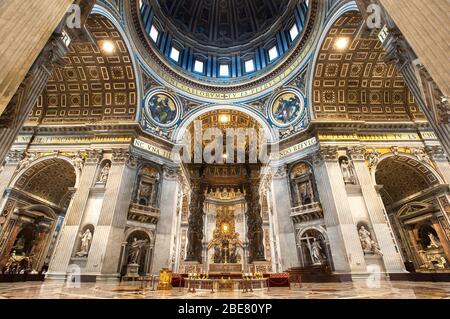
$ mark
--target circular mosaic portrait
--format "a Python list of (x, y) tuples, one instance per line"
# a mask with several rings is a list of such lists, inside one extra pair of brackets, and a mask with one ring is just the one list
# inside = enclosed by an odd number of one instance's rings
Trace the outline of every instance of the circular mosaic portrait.
[(273, 122), (277, 125), (283, 127), (291, 125), (298, 120), (304, 111), (305, 107), (304, 97), (299, 93), (293, 90), (287, 90), (289, 91), (284, 91), (274, 97), (271, 101), (269, 105), (269, 114)]
[(175, 97), (163, 91), (156, 91), (149, 95), (146, 100), (146, 110), (148, 114), (155, 123), (166, 128), (175, 124), (179, 117), (179, 105)]

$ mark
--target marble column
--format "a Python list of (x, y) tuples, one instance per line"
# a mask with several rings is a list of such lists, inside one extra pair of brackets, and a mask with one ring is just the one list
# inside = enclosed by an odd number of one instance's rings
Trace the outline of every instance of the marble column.
[(52, 34), (63, 19), (73, 0), (41, 0), (37, 1), (10, 0), (1, 2), (0, 19), (0, 32), (3, 36), (0, 45), (0, 84), (0, 114), (2, 114), (41, 51)]
[(382, 201), (375, 187), (375, 185), (371, 177), (369, 169), (365, 162), (365, 149), (361, 147), (354, 147), (349, 149), (349, 155), (351, 156), (357, 177), (359, 181), (364, 200), (375, 235), (377, 241), (383, 254), (383, 259), (386, 271), (389, 273), (398, 272), (404, 272), (405, 270), (403, 261), (397, 249), (389, 223), (385, 211), (384, 212)]
[(124, 234), (127, 221), (128, 211), (132, 198), (133, 186), (135, 182), (137, 173), (137, 159), (129, 155), (128, 150), (124, 149), (113, 149), (111, 161), (111, 165), (106, 186), (103, 203), (89, 253), (86, 269), (86, 273), (90, 275), (96, 275), (98, 279), (115, 279), (119, 277), (118, 268), (120, 260), (121, 243), (125, 240)]
[(39, 96), (42, 92), (52, 74), (53, 69), (56, 64), (61, 65), (64, 63), (63, 58), (67, 52), (68, 48), (64, 42), (62, 36), (54, 34), (50, 39), (45, 47), (19, 87), (3, 113), (0, 117), (0, 163), (2, 163), (15, 140), (19, 132), (26, 120), (30, 111), (35, 104)]
[(64, 223), (62, 227), (60, 236), (54, 250), (54, 254), (51, 259), (47, 276), (50, 278), (65, 278), (68, 267), (75, 248), (74, 246), (77, 241), (80, 226), (88, 199), (91, 187), (94, 183), (94, 181), (98, 164), (102, 156), (102, 150), (90, 150), (83, 166), (77, 188), (67, 211)]
[(290, 216), (291, 212), (291, 206), (289, 198), (289, 193), (290, 191), (286, 167), (282, 166), (277, 169), (272, 178), (272, 193), (273, 211), (275, 234), (278, 238), (278, 246), (280, 266), (280, 271), (285, 271), (292, 267), (296, 267), (299, 264), (296, 246), (295, 231), (293, 222)]
[(179, 177), (179, 170), (165, 167), (161, 186), (160, 209), (160, 217), (156, 229), (155, 246), (151, 274), (159, 274), (161, 269), (169, 267), (171, 260), (171, 253), (173, 244), (174, 223), (174, 219), (176, 219), (177, 211), (177, 206), (178, 190), (180, 186)]
[(366, 272), (366, 265), (356, 226), (354, 222), (348, 199), (346, 190), (338, 160), (337, 147), (321, 147), (321, 151), (316, 154), (314, 161), (314, 171), (320, 200), (324, 213), (324, 217), (331, 250), (333, 259), (334, 270), (338, 273), (351, 273), (353, 274)]

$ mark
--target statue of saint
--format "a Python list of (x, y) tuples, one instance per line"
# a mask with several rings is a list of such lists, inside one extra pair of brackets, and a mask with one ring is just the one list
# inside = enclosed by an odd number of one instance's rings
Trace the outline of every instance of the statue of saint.
[(429, 248), (439, 248), (440, 246), (439, 240), (431, 233), (428, 233), (428, 236), (430, 240), (430, 244), (426, 247)]
[(136, 238), (134, 238), (132, 243), (130, 245), (129, 264), (138, 264), (141, 251), (144, 245), (147, 244), (147, 240), (139, 240)]
[(372, 252), (372, 244), (371, 233), (367, 230), (366, 230), (364, 226), (361, 226), (358, 233), (359, 233), (359, 236), (363, 250), (365, 253), (369, 253)]
[(352, 184), (354, 183), (354, 179), (350, 164), (347, 160), (343, 159), (340, 165), (344, 181), (347, 184)]
[(88, 255), (90, 247), (90, 245), (92, 241), (92, 232), (88, 229), (83, 233), (78, 236), (81, 238), (81, 243), (80, 250), (81, 251), (77, 252), (77, 256), (82, 257), (84, 257)]
[(108, 179), (111, 166), (110, 163), (107, 163), (102, 169), (99, 178), (99, 182), (104, 183), (106, 183)]
[(315, 238), (312, 244), (311, 245), (311, 255), (313, 263), (314, 264), (322, 264), (322, 259), (323, 261), (324, 257), (322, 253), (322, 248), (319, 241)]

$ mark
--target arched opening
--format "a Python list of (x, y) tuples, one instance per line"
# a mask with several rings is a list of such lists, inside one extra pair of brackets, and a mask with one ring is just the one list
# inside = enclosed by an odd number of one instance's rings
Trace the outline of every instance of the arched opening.
[[(74, 167), (67, 160), (60, 158), (39, 159), (26, 169), (19, 171), (18, 175), (13, 182), (12, 187), (8, 190), (9, 194), (5, 206), (8, 211), (7, 219), (0, 243), (0, 265), (3, 270), (11, 273), (24, 272), (38, 272), (47, 267), (53, 251), (54, 245), (70, 202), (72, 192), (77, 180), (77, 176)], [(29, 264), (24, 265), (25, 269), (15, 268), (15, 259), (29, 259)]]
[(130, 231), (122, 248), (122, 259), (120, 267), (120, 272), (122, 277), (133, 278), (140, 276), (144, 276), (150, 273), (151, 262), (153, 246), (153, 237), (146, 231), (140, 229)]
[[(263, 120), (240, 110), (240, 108), (213, 108), (206, 112), (202, 112), (191, 118), (184, 131), (186, 135), (196, 137), (185, 143), (190, 145), (192, 162), (184, 164), (189, 173), (191, 189), (187, 222), (186, 251), (185, 260), (181, 262), (182, 267), (192, 262), (200, 262), (208, 273), (234, 272), (238, 273), (252, 268), (255, 262), (263, 264), (268, 267), (271, 263), (270, 245), (269, 216), (263, 213), (260, 183), (260, 171), (264, 162), (261, 158), (261, 153), (267, 145), (267, 140), (264, 136)], [(208, 245), (206, 250), (203, 245), (206, 241)], [(247, 246), (243, 245), (247, 241)]]
[(307, 228), (298, 232), (297, 244), (300, 261), (300, 267), (304, 269), (310, 269), (315, 268), (319, 272), (327, 272), (331, 271), (332, 261), (328, 239), (326, 234), (324, 231), (317, 228)]
[(439, 177), (430, 166), (405, 154), (386, 157), (380, 161), (376, 167), (375, 175), (376, 183), (381, 186), (380, 194), (391, 222), (405, 262), (406, 269), (412, 272), (449, 271), (450, 249), (448, 234), (449, 227), (444, 206), (442, 200), (448, 196), (448, 185), (440, 184)]

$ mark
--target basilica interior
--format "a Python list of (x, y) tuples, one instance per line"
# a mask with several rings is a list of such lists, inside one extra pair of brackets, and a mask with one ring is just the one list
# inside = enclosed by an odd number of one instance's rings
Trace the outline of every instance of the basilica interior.
[(208, 299), (211, 291), (224, 291), (231, 297), (309, 298), (311, 291), (335, 287), (337, 297), (347, 297), (349, 284), (355, 296), (370, 290), (370, 298), (398, 298), (403, 290), (410, 298), (431, 297), (413, 288), (436, 289), (436, 297), (450, 297), (450, 108), (448, 35), (442, 26), (448, 24), (449, 2), (412, 0), (177, 0), (54, 0), (28, 1), (11, 0), (0, 4), (0, 32), (7, 35), (0, 47), (0, 293), (0, 298), (29, 297), (94, 296), (99, 290), (103, 297), (135, 297), (133, 288), (158, 298), (158, 291), (172, 291), (173, 297), (186, 297), (195, 292)]

